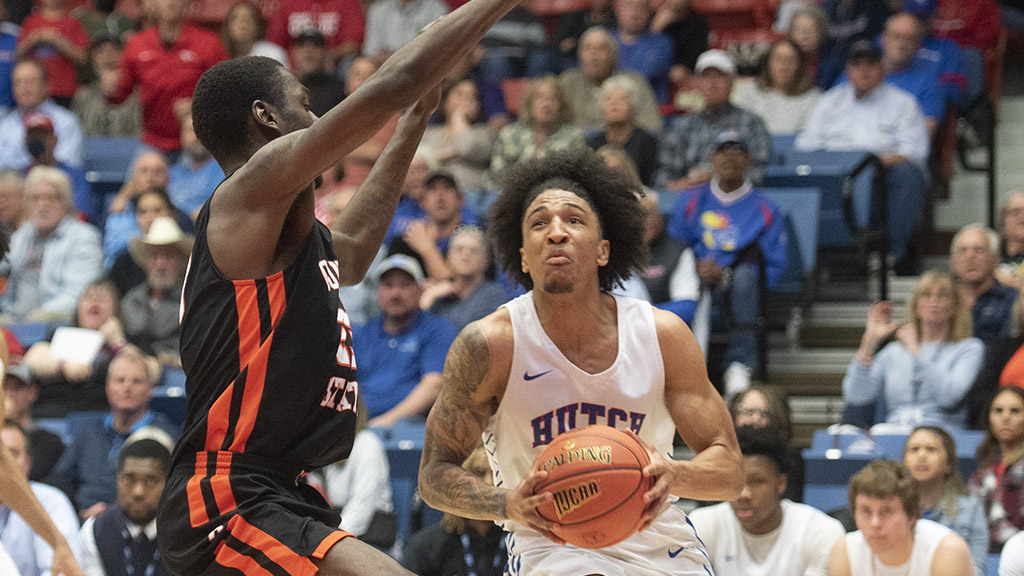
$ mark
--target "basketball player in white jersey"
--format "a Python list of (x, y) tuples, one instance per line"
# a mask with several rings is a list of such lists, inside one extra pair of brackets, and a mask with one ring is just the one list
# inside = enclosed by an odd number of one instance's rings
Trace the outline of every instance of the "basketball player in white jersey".
[(850, 504), (858, 530), (848, 534), (832, 547), (829, 564), (829, 576), (968, 576), (974, 573), (969, 547), (963, 538), (943, 525), (921, 518), (920, 499), (916, 482), (908, 469), (900, 462), (876, 460), (871, 462), (851, 478), (849, 492)]
[[(512, 170), (490, 212), (490, 232), (500, 265), (530, 291), (462, 330), (448, 354), (440, 395), (429, 415), (419, 478), (420, 493), (430, 506), (465, 517), (497, 521), (508, 531), (509, 573), (553, 576), (712, 575), (711, 562), (683, 511), (669, 502), (680, 496), (702, 500), (731, 500), (738, 496), (743, 483), (742, 461), (726, 406), (707, 378), (703, 356), (690, 330), (676, 315), (652, 307), (648, 302), (610, 295), (613, 286), (644, 264), (647, 257), (642, 237), (644, 216), (635, 192), (640, 183), (605, 165), (589, 149), (557, 153), (521, 163)], [(547, 475), (530, 471), (535, 458), (558, 433), (599, 423), (634, 432), (648, 445), (652, 460), (643, 472), (655, 481), (643, 498), (646, 504), (641, 531), (619, 544), (595, 551), (564, 544), (554, 533), (555, 524), (540, 517), (537, 507), (554, 499), (549, 492), (533, 495), (534, 486)], [(494, 487), (465, 472), (460, 465), (482, 438), (494, 475)], [(691, 461), (672, 461), (672, 440), (676, 430), (697, 454)]]
[(846, 534), (839, 521), (810, 506), (781, 498), (787, 489), (788, 449), (785, 437), (777, 427), (770, 425), (766, 427), (743, 426), (736, 429), (739, 446), (743, 455), (746, 481), (743, 491), (737, 500), (694, 510), (690, 516), (714, 564), (716, 576), (826, 576), (828, 572), (829, 552), (833, 544)]

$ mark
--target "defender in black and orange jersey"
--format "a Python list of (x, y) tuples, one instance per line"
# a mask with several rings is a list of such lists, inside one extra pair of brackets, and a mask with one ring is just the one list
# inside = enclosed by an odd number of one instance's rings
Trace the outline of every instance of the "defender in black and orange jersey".
[[(436, 22), (397, 52), (354, 93), (318, 120), (309, 110), (309, 92), (283, 67), (267, 58), (247, 57), (222, 62), (204, 73), (192, 98), (195, 133), (228, 175), (198, 213), (195, 242), (183, 289), (181, 315), (181, 359), (187, 376), (188, 414), (184, 433), (176, 449), (157, 519), (161, 557), (175, 574), (378, 575), (405, 573), (395, 562), (337, 528), (340, 518), (314, 490), (296, 481), (300, 474), (346, 457), (353, 441), (358, 388), (348, 318), (338, 299), (338, 288), (361, 280), (379, 247), (395, 210), (409, 163), (438, 97), (436, 87), (448, 71), (519, 0), (473, 0)], [(346, 209), (327, 228), (314, 219), (314, 180), (408, 106), (390, 143)]]

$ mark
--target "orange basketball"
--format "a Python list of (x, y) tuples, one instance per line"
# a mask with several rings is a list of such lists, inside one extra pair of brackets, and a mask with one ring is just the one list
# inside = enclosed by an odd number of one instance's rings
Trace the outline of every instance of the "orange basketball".
[(637, 531), (641, 525), (644, 506), (642, 497), (650, 488), (652, 479), (643, 477), (642, 470), (650, 462), (647, 450), (629, 434), (607, 426), (596, 425), (563, 433), (555, 438), (536, 459), (533, 470), (546, 470), (549, 476), (535, 487), (535, 493), (551, 492), (555, 502), (537, 509), (543, 517), (558, 524), (554, 532), (567, 542), (582, 548), (601, 548), (621, 542)]

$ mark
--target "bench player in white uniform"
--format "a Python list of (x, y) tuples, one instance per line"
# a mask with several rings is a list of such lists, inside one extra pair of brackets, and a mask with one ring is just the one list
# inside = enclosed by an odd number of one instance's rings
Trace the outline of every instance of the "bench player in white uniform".
[[(419, 478), (420, 493), (430, 506), (465, 517), (494, 520), (508, 530), (509, 573), (539, 575), (712, 575), (709, 559), (686, 516), (670, 499), (730, 500), (738, 496), (743, 483), (742, 462), (726, 405), (707, 379), (703, 355), (688, 327), (676, 316), (638, 300), (610, 295), (613, 286), (645, 263), (646, 253), (642, 237), (644, 215), (635, 193), (640, 183), (606, 166), (589, 149), (549, 154), (546, 158), (524, 162), (513, 169), (490, 213), (490, 233), (502, 267), (531, 291), (464, 329), (452, 346), (446, 362), (441, 393), (429, 416)], [(644, 472), (656, 481), (646, 495), (645, 523), (641, 531), (617, 545), (598, 550), (581, 549), (563, 543), (535, 509), (553, 498), (549, 492), (533, 495), (533, 488), (547, 473), (530, 473), (534, 459), (559, 433), (594, 423), (633, 431), (647, 444), (653, 460)], [(489, 455), (495, 487), (462, 471), (460, 464), (482, 439)], [(672, 461), (672, 440), (676, 429), (697, 455), (692, 461)]]
[(784, 435), (776, 426), (763, 427), (743, 426), (736, 430), (739, 446), (744, 458), (746, 484), (738, 500), (693, 510), (690, 517), (709, 553), (717, 576), (827, 576), (829, 552), (833, 544), (846, 534), (842, 524), (837, 520), (810, 506), (781, 498), (787, 487), (787, 472), (789, 468), (789, 450)]
[(963, 538), (943, 525), (921, 518), (920, 499), (916, 480), (901, 462), (877, 460), (871, 462), (850, 479), (850, 504), (858, 530), (848, 534), (834, 545), (830, 555), (829, 576), (968, 576), (974, 573), (969, 547)]

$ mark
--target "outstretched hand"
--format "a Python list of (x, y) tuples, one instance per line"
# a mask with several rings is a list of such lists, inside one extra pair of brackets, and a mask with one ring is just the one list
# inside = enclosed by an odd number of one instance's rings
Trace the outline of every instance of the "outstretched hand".
[(534, 530), (550, 540), (558, 544), (565, 544), (564, 540), (558, 537), (554, 532), (557, 524), (544, 519), (539, 513), (537, 508), (543, 505), (552, 503), (554, 499), (553, 495), (549, 492), (534, 493), (536, 485), (547, 477), (548, 473), (544, 471), (537, 471), (523, 478), (517, 487), (509, 492), (506, 497), (506, 516), (530, 529)]

